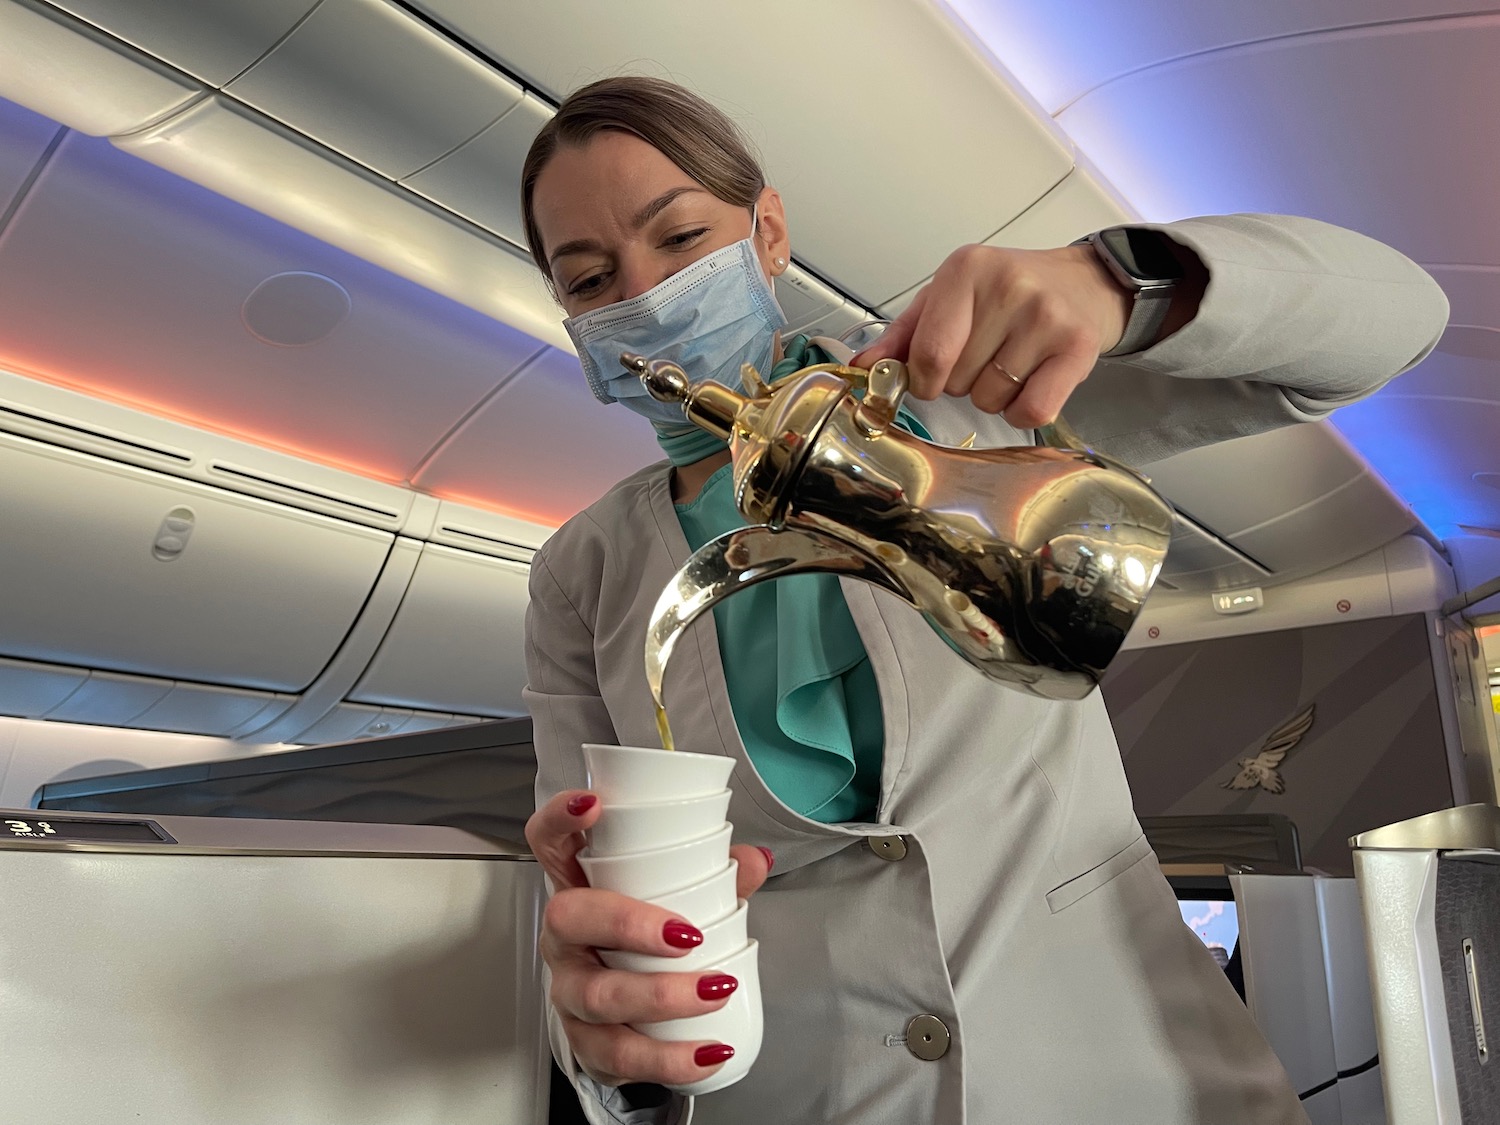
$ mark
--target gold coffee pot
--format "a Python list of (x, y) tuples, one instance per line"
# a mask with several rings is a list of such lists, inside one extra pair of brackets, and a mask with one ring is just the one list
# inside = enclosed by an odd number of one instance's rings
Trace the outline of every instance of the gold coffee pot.
[(1093, 690), (1139, 614), (1165, 557), (1172, 529), (1172, 510), (1142, 475), (1085, 448), (1061, 422), (1042, 429), (1043, 446), (982, 449), (944, 447), (921, 439), (893, 425), (908, 384), (905, 365), (889, 358), (866, 370), (835, 364), (811, 365), (768, 386), (753, 366), (742, 368), (745, 396), (712, 381), (693, 385), (677, 364), (627, 354), (621, 358), (657, 400), (682, 403), (688, 420), (730, 442), (736, 505), (751, 526), (715, 538), (691, 556), (661, 595), (653, 614), (645, 651), (647, 680), (660, 709), (662, 676), (676, 639), (695, 618), (744, 587), (794, 573), (821, 572), (856, 577), (888, 591), (917, 609), (953, 650), (994, 680), (1044, 698), (1078, 700)]

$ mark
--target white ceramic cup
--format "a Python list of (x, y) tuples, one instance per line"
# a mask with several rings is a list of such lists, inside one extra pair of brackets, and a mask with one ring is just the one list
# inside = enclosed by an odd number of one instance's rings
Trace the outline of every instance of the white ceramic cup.
[(646, 900), (683, 918), (700, 929), (719, 921), (734, 912), (737, 907), (737, 882), (738, 864), (732, 859), (725, 868), (704, 880), (678, 890)]
[(685, 888), (721, 871), (728, 862), (733, 826), (726, 823), (718, 831), (698, 839), (664, 848), (618, 856), (599, 857), (589, 854), (589, 848), (579, 852), (577, 857), (592, 887), (612, 890), (634, 898), (647, 899)]
[(598, 794), (604, 805), (649, 803), (709, 795), (725, 788), (735, 762), (728, 756), (698, 754), (654, 748), (583, 744), (588, 776), (588, 788)]
[(670, 1087), (677, 1092), (689, 1096), (705, 1094), (729, 1086), (743, 1077), (757, 1058), (762, 1043), (763, 1017), (758, 969), (758, 942), (750, 941), (740, 952), (710, 967), (736, 977), (740, 985), (723, 1008), (704, 1015), (654, 1023), (636, 1024), (634, 1029), (659, 1041), (687, 1041), (700, 1040), (725, 1043), (735, 1048), (735, 1055), (713, 1073), (692, 1084)]
[(656, 849), (693, 840), (712, 834), (724, 824), (731, 793), (727, 788), (705, 796), (635, 804), (616, 804), (605, 801), (599, 818), (587, 834), (590, 854), (600, 858)]
[(601, 960), (610, 968), (642, 973), (691, 972), (714, 966), (743, 949), (748, 942), (747, 925), (747, 902), (740, 899), (734, 912), (716, 922), (699, 927), (704, 939), (701, 944), (678, 956), (659, 956), (628, 951), (598, 950)]

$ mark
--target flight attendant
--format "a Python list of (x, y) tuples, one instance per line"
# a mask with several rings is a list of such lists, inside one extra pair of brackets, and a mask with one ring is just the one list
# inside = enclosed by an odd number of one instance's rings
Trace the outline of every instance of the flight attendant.
[[(737, 983), (717, 973), (634, 974), (603, 968), (595, 948), (670, 955), (693, 942), (682, 920), (659, 908), (588, 886), (573, 856), (601, 808), (586, 786), (582, 742), (658, 745), (641, 652), (653, 602), (694, 547), (737, 525), (725, 446), (646, 394), (616, 360), (623, 349), (678, 360), (692, 376), (737, 386), (742, 362), (777, 375), (832, 356), (837, 344), (787, 337), (771, 283), (790, 261), (792, 228), (782, 203), (730, 121), (687, 89), (628, 76), (601, 81), (571, 94), (532, 144), (523, 177), (525, 223), (535, 261), (558, 298), (593, 394), (649, 420), (668, 458), (626, 479), (551, 537), (532, 563), (526, 658), (539, 773), (528, 837), (555, 889), (543, 921), (554, 1049), (593, 1122), (997, 1125), (1013, 1122), (1257, 1125), (1306, 1121), (1294, 1090), (1213, 959), (1185, 925), (1139, 826), (1101, 696), (1065, 703), (1030, 698), (964, 667), (911, 609), (862, 586), (815, 575), (757, 586), (720, 605), (673, 661), (687, 685), (671, 702), (678, 746), (735, 758), (732, 802), (742, 894), (756, 892), (750, 930), (759, 943), (766, 1032), (760, 1059), (740, 1083), (691, 1103), (662, 1089), (708, 1076), (733, 1045), (653, 1042), (627, 1025), (699, 1014), (723, 1005)], [(1367, 395), (1427, 355), (1445, 326), (1447, 303), (1433, 280), (1400, 254), (1361, 235), (1303, 218), (1242, 215), (1136, 227), (1047, 251), (960, 247), (859, 364), (893, 355), (910, 367), (908, 428), (943, 444), (1022, 445), (1061, 411), (1092, 446), (1127, 462), (1151, 461), (1194, 446), (1318, 418)]]

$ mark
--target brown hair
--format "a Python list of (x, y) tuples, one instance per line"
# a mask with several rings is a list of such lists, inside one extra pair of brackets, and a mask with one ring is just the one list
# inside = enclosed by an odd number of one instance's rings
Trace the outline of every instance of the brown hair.
[(690, 90), (664, 80), (638, 76), (624, 76), (598, 80), (571, 93), (533, 140), (524, 162), (522, 173), (522, 210), (526, 237), (535, 263), (551, 288), (552, 277), (533, 209), (534, 186), (543, 169), (561, 145), (583, 146), (599, 131), (611, 130), (632, 134), (654, 147), (717, 198), (750, 210), (765, 186), (765, 176), (745, 137), (726, 115)]

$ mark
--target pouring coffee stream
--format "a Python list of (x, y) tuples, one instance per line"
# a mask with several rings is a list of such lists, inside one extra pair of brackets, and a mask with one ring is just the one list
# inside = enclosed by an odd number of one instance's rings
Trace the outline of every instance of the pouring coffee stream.
[(905, 365), (887, 358), (867, 370), (836, 364), (811, 365), (769, 385), (750, 364), (741, 369), (746, 395), (710, 381), (693, 386), (679, 365), (626, 353), (620, 360), (658, 401), (681, 402), (687, 419), (730, 442), (735, 504), (750, 526), (716, 537), (692, 555), (667, 585), (654, 609), (645, 645), (646, 672), (665, 749), (673, 747), (663, 700), (663, 677), (676, 641), (697, 617), (742, 588), (791, 574), (820, 572), (860, 579), (895, 595), (919, 611), (950, 648), (995, 681), (1042, 698), (1076, 700), (1090, 694), (1125, 639), (1161, 569), (1172, 530), (1172, 509), (1141, 474), (1085, 447), (1062, 421), (1040, 431), (1045, 445), (983, 449), (945, 447), (920, 439), (895, 425), (908, 380)]

